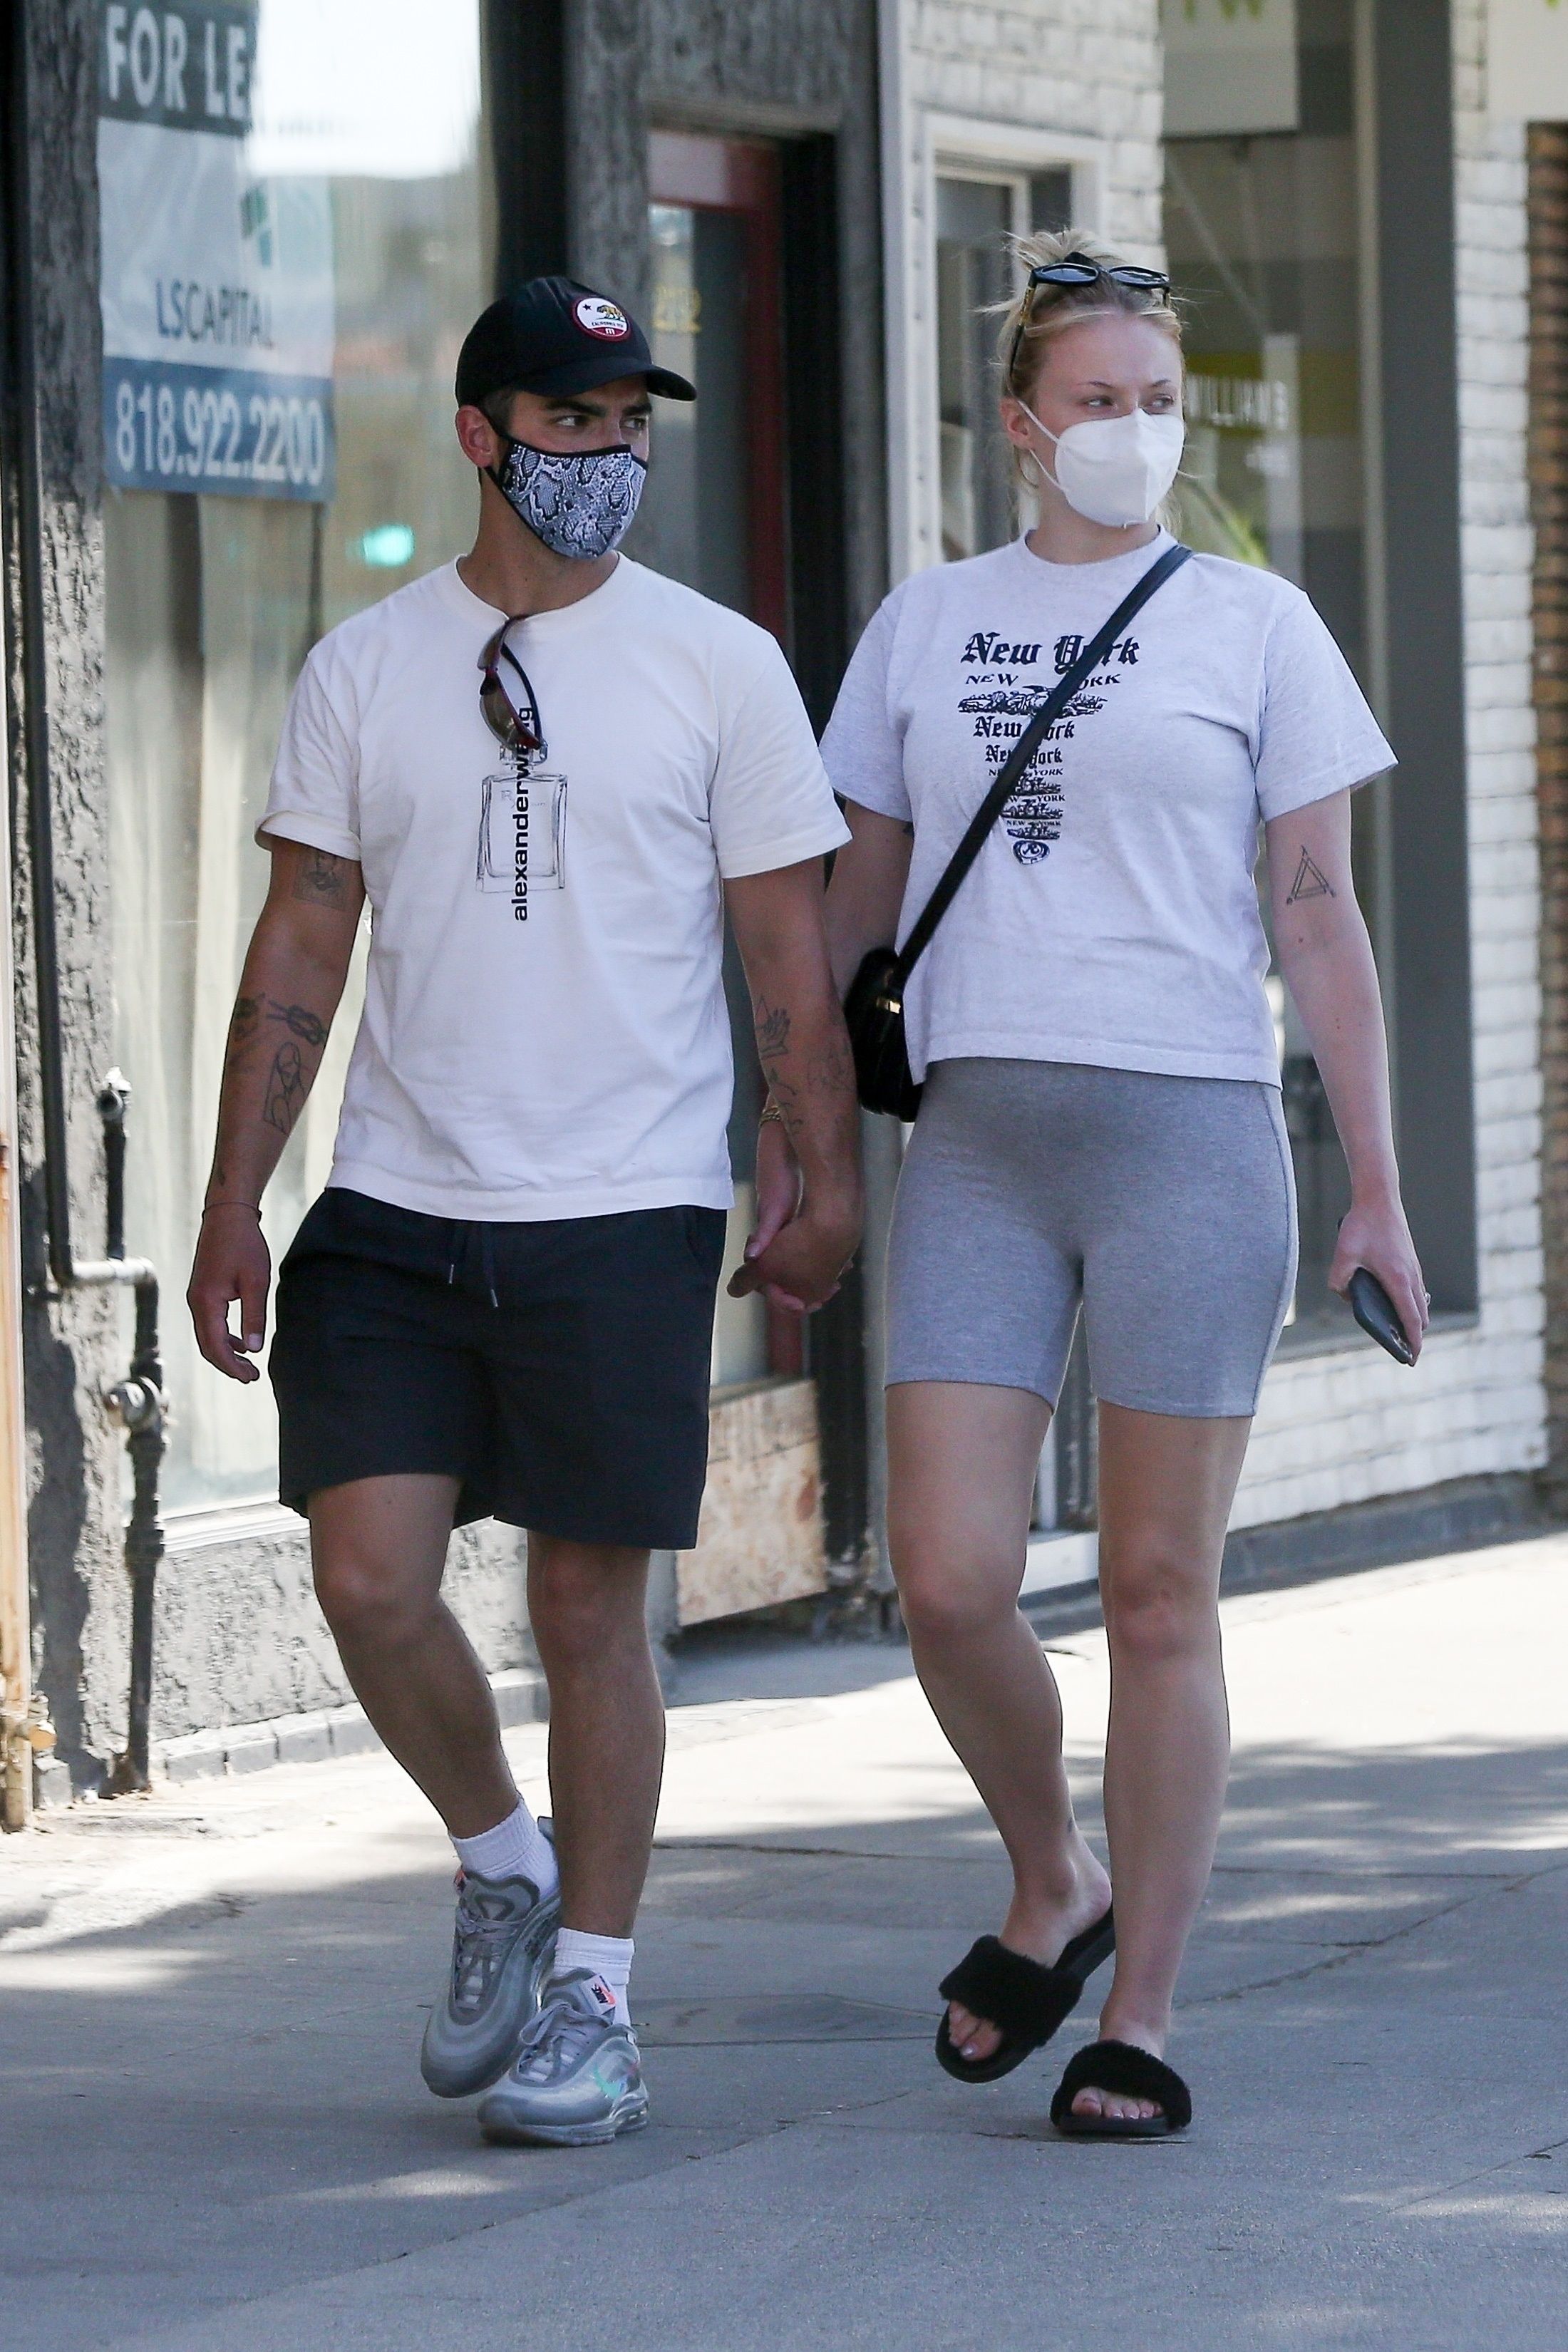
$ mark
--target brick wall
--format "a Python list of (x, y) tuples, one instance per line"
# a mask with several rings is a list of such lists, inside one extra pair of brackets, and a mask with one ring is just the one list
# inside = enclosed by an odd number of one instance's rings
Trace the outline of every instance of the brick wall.
[(1041, 138), (1062, 142), (1049, 161), (1071, 161), (1092, 185), (1091, 225), (1134, 259), (1158, 261), (1161, 254), (1161, 119), (1163, 91), (1157, 0), (1005, 0), (997, 5), (963, 5), (963, 0), (880, 0), (885, 268), (890, 461), (889, 566), (894, 578), (941, 558), (936, 491), (931, 197), (934, 160), (955, 118), (989, 143), (989, 160), (1026, 170), (1039, 164)]
[(1547, 1467), (1555, 1498), (1568, 1500), (1568, 124), (1532, 125), (1528, 142), (1530, 237), (1530, 472), (1535, 537), (1534, 583), (1535, 701), (1538, 729), (1537, 788), (1542, 863), (1542, 1171), (1546, 1322)]
[(911, 104), (1099, 140), (1105, 143), (1103, 233), (1145, 259), (1160, 257), (1162, 66), (1158, 37), (1158, 0), (1006, 0), (1000, 5), (963, 5), (963, 0), (905, 0), (905, 68)]
[(1527, 456), (1529, 327), (1525, 134), (1520, 125), (1490, 122), (1484, 112), (1484, 11), (1479, 0), (1454, 0), (1461, 465), (1480, 1297), (1478, 1326), (1434, 1335), (1415, 1377), (1373, 1351), (1280, 1361), (1269, 1377), (1234, 1518), (1247, 1526), (1482, 1472), (1535, 1469), (1546, 1454), (1541, 1209), (1540, 916), (1531, 668), (1531, 537)]

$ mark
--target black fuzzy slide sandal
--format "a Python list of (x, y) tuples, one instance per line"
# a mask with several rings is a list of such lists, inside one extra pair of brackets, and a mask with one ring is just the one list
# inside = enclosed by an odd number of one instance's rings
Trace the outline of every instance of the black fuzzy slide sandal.
[[(1069, 2061), (1052, 2102), (1049, 2118), (1064, 2136), (1101, 2138), (1156, 2138), (1186, 2129), (1192, 2119), (1192, 2104), (1188, 2087), (1174, 2071), (1147, 2051), (1110, 2039), (1081, 2048)], [(1164, 2112), (1148, 2119), (1115, 2118), (1073, 2113), (1073, 2100), (1085, 2088), (1156, 2102)]]
[(1050, 2039), (1081, 1997), (1087, 1979), (1114, 1950), (1113, 1914), (1109, 1906), (1100, 1918), (1068, 1943), (1053, 1968), (1005, 1947), (995, 1936), (982, 1937), (941, 1983), (939, 1992), (999, 2029), (1004, 2037), (995, 2052), (986, 2060), (967, 2061), (952, 2041), (945, 2011), (938, 2027), (935, 2046), (938, 2062), (955, 2079), (980, 2084), (1002, 2078)]

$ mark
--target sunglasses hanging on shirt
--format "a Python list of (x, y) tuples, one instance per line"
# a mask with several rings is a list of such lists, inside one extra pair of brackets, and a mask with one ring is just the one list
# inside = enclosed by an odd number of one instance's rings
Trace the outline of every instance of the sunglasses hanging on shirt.
[(521, 625), (524, 615), (508, 618), (489, 639), (479, 657), (480, 673), (479, 703), (486, 723), (497, 740), (522, 763), (546, 755), (547, 749), (533, 687), (509, 641), (509, 633)]

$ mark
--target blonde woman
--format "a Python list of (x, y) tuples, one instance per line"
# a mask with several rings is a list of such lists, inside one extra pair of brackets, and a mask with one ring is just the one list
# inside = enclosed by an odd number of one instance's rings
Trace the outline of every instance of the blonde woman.
[[(962, 2079), (994, 2080), (1048, 2039), (1114, 1947), (1099, 2039), (1068, 2064), (1051, 2111), (1065, 2134), (1147, 2137), (1185, 2126), (1191, 2097), (1164, 2056), (1177, 1970), (1211, 1870), (1229, 1747), (1216, 1604), (1222, 1542), (1258, 1394), (1294, 1285), (1296, 1223), (1253, 866), (1263, 824), (1278, 960), (1310, 1036), (1348, 1160), (1353, 1196), (1329, 1279), (1342, 1291), (1359, 1265), (1379, 1276), (1417, 1349), (1428, 1303), (1399, 1195), (1377, 975), (1352, 885), (1350, 792), (1393, 758), (1328, 631), (1299, 588), (1263, 570), (1198, 555), (1165, 579), (1050, 730), (913, 973), (905, 1000), (912, 1066), (926, 1089), (900, 1181), (889, 1252), (888, 1349), (890, 1547), (917, 1668), (934, 1711), (998, 1826), (1015, 1871), (1008, 1914), (947, 1979), (938, 2055)], [(852, 827), (828, 900), (837, 979), (845, 987), (868, 949), (907, 930), (1026, 719), (1171, 541), (1155, 519), (1183, 445), (1181, 335), (1167, 283), (1074, 233), (1026, 246), (1029, 284), (1003, 325), (1001, 425), (1039, 506), (1036, 527), (1004, 549), (914, 575), (883, 604), (853, 657), (823, 749)], [(1112, 1675), (1103, 1792), (1110, 1876), (1074, 1823), (1052, 1671), (1016, 1605), (1037, 1467), (1080, 1304), (1100, 1417), (1100, 1571)], [(770, 1198), (788, 1192), (778, 1129), (767, 1129)]]

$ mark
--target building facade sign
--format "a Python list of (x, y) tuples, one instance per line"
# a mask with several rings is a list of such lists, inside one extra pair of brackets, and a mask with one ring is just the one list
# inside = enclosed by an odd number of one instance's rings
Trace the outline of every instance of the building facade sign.
[(1168, 136), (1181, 137), (1296, 131), (1300, 123), (1300, 79), (1296, 0), (1162, 0), (1161, 19), (1166, 65), (1164, 125)]
[(117, 488), (329, 502), (335, 474), (332, 387), (335, 294), (329, 184), (318, 175), (267, 176), (255, 170), (252, 148), (258, 21), (256, 6), (159, 8), (106, 5), (100, 21), (99, 152), (105, 473)]
[(1568, 6), (1563, 0), (1489, 0), (1487, 28), (1487, 104), (1491, 117), (1551, 122), (1568, 120)]

